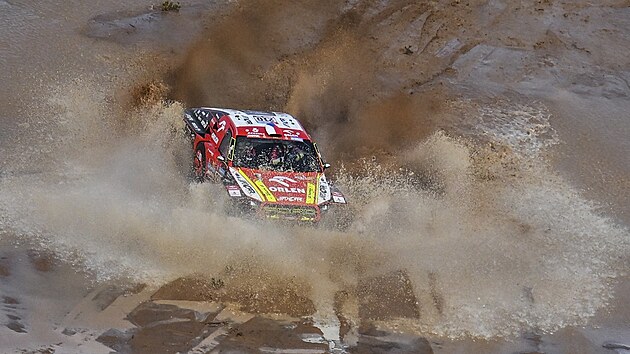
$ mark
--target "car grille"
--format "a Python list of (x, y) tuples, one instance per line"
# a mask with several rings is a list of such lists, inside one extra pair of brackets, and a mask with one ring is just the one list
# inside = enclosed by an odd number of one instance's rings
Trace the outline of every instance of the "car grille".
[(318, 218), (318, 211), (315, 207), (307, 206), (286, 205), (276, 204), (267, 204), (262, 207), (262, 212), (264, 216), (268, 218), (283, 219), (295, 220), (304, 221), (316, 221)]

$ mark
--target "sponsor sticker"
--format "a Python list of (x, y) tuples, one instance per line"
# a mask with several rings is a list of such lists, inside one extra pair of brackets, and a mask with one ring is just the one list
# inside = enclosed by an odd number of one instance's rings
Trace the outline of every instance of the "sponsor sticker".
[(235, 186), (227, 186), (228, 194), (232, 197), (241, 197), (242, 195), (242, 194), (239, 187)]
[(297, 202), (304, 202), (304, 198), (303, 197), (293, 196), (280, 196), (278, 199), (278, 201)]
[(315, 203), (316, 193), (316, 185), (312, 183), (307, 183), (306, 199), (306, 203), (309, 204), (313, 204)]
[(222, 121), (218, 123), (218, 127), (217, 132), (219, 132), (225, 130), (226, 126), (226, 121)]
[(250, 128), (245, 129), (245, 133), (246, 132), (248, 137), (257, 137), (264, 136), (264, 134), (259, 128), (253, 127), (255, 128), (249, 129)]
[(293, 188), (284, 187), (280, 187), (270, 186), (268, 189), (273, 192), (289, 193), (296, 194), (304, 194), (306, 191), (302, 188), (297, 188), (293, 187)]
[(318, 194), (317, 203), (320, 204), (330, 200), (331, 196), (330, 193), (330, 189), (327, 181), (324, 175), (320, 174), (318, 180)]
[(257, 122), (262, 123), (276, 123), (275, 117), (271, 116), (262, 116), (256, 115), (258, 116), (253, 116), (253, 117)]
[(288, 129), (284, 129), (284, 131), (283, 132), (285, 137), (288, 137), (293, 139), (298, 138), (300, 137), (300, 133), (301, 132)]
[(295, 183), (297, 183), (297, 181), (289, 177), (283, 176), (275, 176), (271, 178), (270, 177), (269, 182), (273, 182), (281, 185), (285, 187), (289, 187), (290, 186), (288, 182)]
[(333, 195), (333, 201), (337, 203), (341, 203), (345, 204), (346, 203), (345, 198), (341, 196)]
[(337, 192), (333, 192), (332, 195), (333, 200), (335, 203), (339, 203), (344, 204), (346, 203), (346, 201), (344, 197), (341, 193)]
[(276, 200), (274, 196), (261, 180), (256, 180), (254, 183), (258, 188), (267, 201), (272, 202), (276, 202)]
[(232, 173), (237, 182), (241, 187), (245, 193), (247, 195), (260, 201), (264, 201), (260, 196), (261, 194), (255, 186), (243, 171), (239, 169), (236, 173)]

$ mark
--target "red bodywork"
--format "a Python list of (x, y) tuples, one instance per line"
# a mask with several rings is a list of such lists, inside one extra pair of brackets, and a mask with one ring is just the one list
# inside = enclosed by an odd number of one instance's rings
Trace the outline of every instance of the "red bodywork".
[(286, 113), (242, 111), (216, 108), (197, 108), (186, 111), (184, 118), (192, 139), (195, 175), (201, 180), (222, 181), (230, 197), (249, 208), (254, 213), (262, 217), (309, 221), (318, 221), (323, 210), (327, 209), (330, 203), (345, 204), (345, 200), (339, 191), (332, 189), (324, 175), (324, 165), (314, 144), (318, 167), (312, 172), (284, 172), (237, 167), (233, 166), (236, 137), (300, 141), (312, 141), (310, 137), (297, 120)]

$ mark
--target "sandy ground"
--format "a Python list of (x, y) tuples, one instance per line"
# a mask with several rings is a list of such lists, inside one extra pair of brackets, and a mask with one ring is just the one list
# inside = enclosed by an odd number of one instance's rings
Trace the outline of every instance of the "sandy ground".
[[(0, 161), (0, 351), (27, 353), (473, 353), (627, 353), (630, 349), (630, 281), (627, 277), (630, 215), (630, 57), (630, 4), (626, 1), (461, 1), (267, 1), (183, 2), (180, 12), (163, 12), (152, 2), (62, 5), (2, 0), (1, 66), (6, 75), (1, 88)], [(216, 209), (211, 189), (182, 182), (181, 162), (188, 154), (169, 133), (180, 112), (177, 105), (163, 106), (161, 99), (172, 99), (188, 106), (203, 104), (289, 111), (302, 119), (336, 167), (334, 172), (355, 205), (356, 221), (346, 233), (278, 227), (231, 219)]]

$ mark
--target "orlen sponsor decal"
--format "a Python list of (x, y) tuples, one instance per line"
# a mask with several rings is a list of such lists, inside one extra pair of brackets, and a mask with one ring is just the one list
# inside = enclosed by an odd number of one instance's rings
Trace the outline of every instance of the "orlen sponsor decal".
[(283, 176), (275, 176), (271, 178), (270, 177), (269, 182), (277, 183), (285, 187), (289, 187), (291, 185), (290, 184), (286, 182), (297, 183), (297, 181), (289, 177)]
[(304, 202), (304, 198), (303, 197), (291, 196), (280, 196), (278, 199), (278, 201), (299, 202)]
[(268, 187), (268, 189), (273, 192), (290, 193), (298, 194), (302, 194), (306, 193), (305, 189), (301, 188), (293, 188), (279, 187), (272, 186)]

